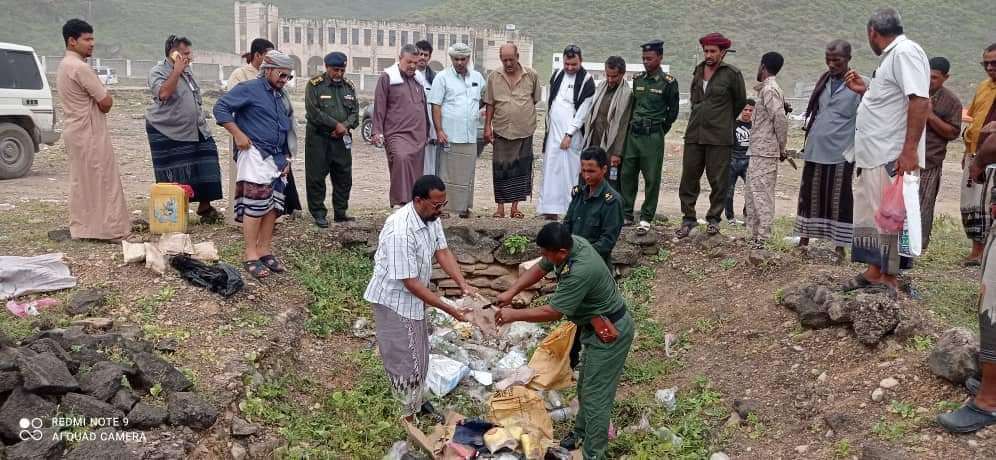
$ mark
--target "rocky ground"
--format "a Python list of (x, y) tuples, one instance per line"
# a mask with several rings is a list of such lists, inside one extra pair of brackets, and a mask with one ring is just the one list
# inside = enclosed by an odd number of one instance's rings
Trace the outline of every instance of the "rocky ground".
[[(63, 303), (29, 319), (0, 315), (8, 361), (0, 360), (0, 399), (34, 401), (43, 412), (60, 404), (61, 410), (132, 416), (143, 423), (113, 430), (145, 434), (144, 442), (71, 440), (23, 455), (6, 431), (20, 422), (0, 407), (0, 419), (9, 458), (105, 458), (91, 452), (119, 452), (119, 458), (378, 458), (403, 437), (371, 339), (354, 335), (350, 326), (370, 313), (360, 297), (369, 275), (368, 236), (385, 214), (386, 170), (378, 150), (366, 145), (356, 148), (353, 209), (365, 218), (353, 226), (319, 232), (306, 218), (289, 221), (278, 228), (278, 254), (293, 265), (293, 273), (258, 282), (249, 278), (243, 290), (228, 300), (185, 283), (173, 272), (161, 277), (139, 265), (124, 265), (118, 245), (48, 239), (48, 232), (66, 225), (67, 174), (61, 143), (40, 153), (30, 176), (0, 183), (0, 254), (25, 256), (62, 251), (79, 287), (50, 295)], [(805, 256), (780, 239), (788, 233), (789, 219), (781, 220), (769, 259), (752, 264), (739, 227), (724, 229), (724, 238), (673, 243), (667, 238), (674, 225), (661, 224), (662, 245), (654, 255), (640, 251), (639, 262), (620, 282), (638, 319), (639, 337), (627, 365), (613, 421), (622, 433), (612, 445), (613, 458), (702, 458), (721, 451), (733, 458), (994, 458), (996, 449), (993, 430), (970, 436), (947, 436), (931, 421), (936, 414), (957, 406), (966, 396), (964, 389), (932, 373), (927, 358), (948, 328), (962, 325), (973, 331), (979, 269), (959, 267), (966, 250), (958, 222), (940, 218), (929, 252), (909, 275), (914, 290), (864, 316), (842, 307), (855, 299), (835, 293), (833, 288), (861, 268), (853, 264), (833, 265), (829, 249), (819, 245)], [(152, 174), (141, 117), (144, 94), (119, 92), (111, 126), (131, 208), (141, 215)], [(242, 249), (238, 232), (224, 226), (191, 226), (193, 241), (214, 241), (226, 261), (238, 263)], [(662, 214), (674, 216), (681, 147), (669, 144)], [(957, 215), (957, 160), (949, 159), (938, 212)], [(793, 210), (798, 173), (783, 166), (777, 207), (783, 216)], [(477, 178), (479, 215), (490, 215), (490, 161), (480, 161)], [(668, 413), (653, 399), (657, 389), (677, 388), (678, 409)], [(487, 217), (473, 220), (473, 227), (504, 234), (519, 228)], [(459, 395), (435, 402), (471, 415), (482, 409)], [(96, 288), (104, 299), (75, 309), (73, 300)], [(678, 443), (661, 433), (664, 426), (684, 440)], [(38, 387), (38, 375), (61, 379)], [(909, 317), (914, 327), (896, 329), (897, 324)], [(539, 221), (513, 224), (532, 229)], [(868, 306), (882, 300), (871, 292)]]

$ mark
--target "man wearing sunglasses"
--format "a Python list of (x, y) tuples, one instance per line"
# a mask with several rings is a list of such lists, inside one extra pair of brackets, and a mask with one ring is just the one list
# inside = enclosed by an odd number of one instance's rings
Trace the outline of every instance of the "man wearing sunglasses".
[[(971, 119), (970, 124), (964, 133), (965, 155), (962, 161), (963, 174), (961, 200), (961, 211), (963, 224), (967, 236), (973, 242), (970, 256), (963, 262), (967, 266), (980, 265), (983, 251), (992, 219), (989, 212), (990, 193), (988, 188), (968, 175), (969, 167), (975, 156), (977, 148), (984, 140), (983, 127), (996, 122), (996, 58), (996, 42), (984, 49), (981, 65), (987, 74), (987, 79), (979, 83), (974, 97), (967, 109), (967, 114)], [(987, 173), (986, 182), (992, 182), (992, 174)]]
[(442, 225), (439, 218), (447, 202), (445, 185), (436, 175), (425, 175), (416, 180), (409, 192), (414, 199), (388, 217), (379, 235), (378, 247), (375, 255), (373, 275), (364, 293), (364, 299), (371, 303), (376, 325), (376, 337), (380, 355), (396, 398), (402, 403), (404, 420), (409, 423), (419, 411), (432, 412), (431, 405), (422, 406), (429, 359), (428, 322), (424, 315), (427, 307), (435, 307), (459, 321), (464, 321), (465, 311), (443, 301), (438, 294), (428, 289), (432, 271), (433, 258), (466, 295), (476, 292), (465, 280), (454, 255), (448, 248)]

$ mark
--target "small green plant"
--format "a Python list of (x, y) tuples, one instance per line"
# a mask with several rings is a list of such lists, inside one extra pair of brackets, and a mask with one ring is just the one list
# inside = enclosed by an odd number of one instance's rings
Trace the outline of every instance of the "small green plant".
[(841, 439), (834, 444), (833, 453), (833, 457), (836, 459), (844, 459), (848, 458), (852, 456), (852, 447), (848, 439)]
[(730, 257), (720, 260), (719, 266), (724, 270), (729, 270), (736, 267), (737, 263), (737, 259)]
[(658, 264), (663, 263), (669, 260), (671, 255), (670, 251), (666, 248), (662, 247), (658, 249), (658, 253), (653, 257), (653, 262)]
[(909, 424), (904, 421), (890, 421), (882, 417), (872, 428), (872, 433), (881, 439), (893, 442), (901, 440), (908, 432), (910, 428)]
[(908, 347), (916, 351), (924, 352), (932, 349), (934, 345), (934, 340), (932, 336), (927, 336), (915, 335), (917, 336), (910, 337), (908, 341)]
[(162, 387), (160, 383), (156, 383), (149, 389), (149, 393), (151, 396), (156, 398), (162, 395), (163, 391)]
[(895, 400), (891, 400), (889, 407), (889, 412), (899, 415), (902, 419), (915, 419), (917, 415), (915, 407), (914, 408), (912, 404), (901, 401)]
[(138, 305), (141, 310), (142, 320), (145, 322), (150, 322), (155, 320), (160, 307), (171, 300), (175, 294), (174, 289), (168, 286), (162, 288), (155, 294), (143, 298), (138, 301)]
[(527, 237), (520, 235), (511, 235), (504, 238), (502, 244), (505, 250), (510, 254), (517, 254), (525, 252), (525, 251), (529, 244), (529, 240)]
[(785, 295), (784, 289), (782, 288), (778, 288), (774, 293), (774, 300), (776, 304), (780, 304), (783, 302)]
[(942, 400), (942, 401), (937, 402), (935, 406), (938, 413), (943, 413), (953, 411), (959, 409), (962, 405), (962, 403), (955, 401)]
[(746, 422), (749, 428), (748, 436), (752, 439), (760, 439), (765, 435), (766, 429), (764, 425), (759, 418), (756, 413), (752, 413), (748, 415)]

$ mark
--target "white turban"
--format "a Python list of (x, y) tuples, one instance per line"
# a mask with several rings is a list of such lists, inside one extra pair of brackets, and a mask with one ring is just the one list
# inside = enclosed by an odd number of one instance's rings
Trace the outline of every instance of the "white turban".
[(472, 51), (470, 47), (466, 44), (462, 43), (453, 43), (448, 49), (448, 53), (450, 57), (457, 58), (461, 58), (470, 57)]
[(279, 68), (294, 69), (294, 62), (290, 56), (278, 50), (270, 50), (265, 54), (262, 65), (260, 66), (260, 70), (264, 70), (270, 68)]

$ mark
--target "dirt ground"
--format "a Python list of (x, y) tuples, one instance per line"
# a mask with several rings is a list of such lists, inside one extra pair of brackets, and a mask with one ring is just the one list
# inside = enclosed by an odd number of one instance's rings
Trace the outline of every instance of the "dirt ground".
[[(687, 242), (672, 245), (668, 258), (657, 262), (651, 311), (654, 320), (671, 333), (687, 333), (688, 343), (680, 350), (683, 366), (646, 383), (621, 385), (620, 398), (651, 394), (658, 388), (679, 387), (679, 395), (699, 377), (709, 378), (729, 407), (734, 399), (750, 399), (759, 403), (759, 420), (723, 439), (724, 450), (733, 458), (925, 458), (931, 459), (996, 458), (996, 430), (969, 436), (950, 436), (928, 421), (942, 409), (938, 403), (959, 404), (965, 392), (930, 374), (925, 364), (927, 352), (891, 340), (876, 348), (863, 347), (845, 328), (803, 331), (792, 313), (774, 303), (775, 291), (800, 279), (827, 275), (844, 280), (860, 268), (852, 263), (834, 267), (826, 257), (804, 257), (787, 250), (773, 267), (755, 268), (748, 265), (742, 229), (731, 229), (719, 255), (703, 253)], [(312, 299), (292, 277), (251, 283), (233, 298), (222, 300), (171, 275), (161, 279), (138, 267), (123, 265), (118, 246), (84, 242), (55, 243), (46, 238), (47, 231), (67, 225), (68, 174), (62, 141), (40, 152), (28, 177), (0, 182), (0, 202), (14, 206), (0, 207), (0, 255), (23, 255), (62, 251), (81, 287), (106, 287), (114, 294), (103, 315), (144, 325), (146, 334), (179, 339), (182, 349), (170, 359), (178, 366), (190, 370), (198, 387), (223, 411), (223, 422), (204, 434), (191, 458), (229, 458), (232, 440), (225, 429), (245, 391), (244, 383), (263, 378), (256, 372), (259, 362), (294, 367), (329, 391), (354, 386), (357, 369), (348, 359), (349, 352), (371, 346), (369, 342), (340, 333), (324, 340), (301, 331), (302, 316)], [(143, 117), (147, 96), (141, 91), (116, 91), (110, 126), (131, 210), (140, 216), (153, 178)], [(387, 170), (382, 151), (358, 141), (354, 145), (354, 183), (351, 208), (355, 214), (370, 216), (387, 214)], [(930, 248), (951, 248), (940, 269), (913, 273), (916, 282), (927, 291), (948, 282), (974, 289), (979, 269), (963, 269), (956, 263), (965, 248), (958, 224), (953, 224)], [(672, 230), (678, 214), (677, 190), (681, 156), (681, 122), (669, 136), (660, 213), (671, 218), (664, 232)], [(278, 227), (278, 250), (307, 244), (322, 250), (331, 243), (305, 218)], [(226, 261), (239, 262), (241, 248), (240, 235), (227, 226), (191, 226), (194, 241), (214, 241)], [(946, 163), (937, 212), (958, 220), (959, 155), (952, 153)], [(793, 216), (800, 173), (784, 164), (780, 167), (776, 209), (780, 216)], [(493, 212), (489, 147), (477, 165), (476, 212), (487, 217)], [(882, 403), (873, 403), (868, 395), (887, 376), (901, 381)], [(255, 439), (249, 447), (250, 454), (265, 452), (281, 441), (275, 429)], [(228, 158), (228, 135), (219, 127), (214, 128), (222, 159)], [(915, 418), (899, 417), (891, 400), (913, 408)], [(836, 415), (843, 421), (830, 436), (824, 418)], [(882, 447), (891, 457), (865, 455), (872, 447)], [(790, 147), (801, 148), (801, 132), (793, 131)], [(936, 333), (948, 326), (936, 317), (929, 332)], [(537, 161), (535, 190), (539, 190), (543, 162)], [(698, 210), (704, 211), (708, 185), (704, 183)], [(293, 166), (303, 178), (303, 151)], [(664, 360), (664, 350), (655, 350), (649, 357)], [(961, 145), (951, 145), (951, 152), (961, 152)], [(738, 193), (737, 210), (742, 206), (742, 194)]]
[[(126, 196), (134, 200), (145, 198), (154, 179), (143, 117), (148, 98), (146, 91), (114, 91), (115, 105), (110, 115), (114, 148), (119, 160)], [(68, 171), (62, 140), (54, 145), (44, 147), (37, 155), (30, 174), (22, 178), (0, 182), (0, 196), (6, 197), (2, 201), (44, 200), (48, 202), (65, 202), (69, 190)], [(383, 211), (387, 209), (388, 176), (386, 159), (382, 150), (362, 141), (356, 131), (353, 155), (353, 185), (350, 203), (351, 209), (358, 213)], [(660, 193), (658, 215), (680, 217), (677, 191), (681, 170), (682, 139), (685, 123), (679, 120), (668, 136), (662, 189)], [(948, 158), (944, 166), (943, 182), (935, 211), (940, 214), (958, 217), (961, 143), (950, 144)], [(776, 190), (776, 214), (781, 215), (795, 215), (801, 171), (793, 170), (786, 162), (779, 166), (778, 184)], [(490, 155), (491, 149), (488, 145), (477, 164), (474, 209), (477, 214), (490, 216), (494, 209)], [(293, 168), (297, 172), (299, 192), (304, 199), (303, 97), (298, 93), (295, 108), (299, 122), (297, 129), (301, 150), (293, 161)], [(223, 164), (222, 172), (227, 188), (229, 171), (224, 161), (230, 158), (229, 137), (224, 128), (214, 125), (215, 138)], [(538, 194), (542, 181), (542, 122), (533, 143), (538, 158), (534, 165), (534, 192)], [(696, 205), (702, 219), (708, 204), (709, 185), (703, 176), (701, 196)], [(803, 140), (801, 130), (793, 127), (788, 148), (801, 149)], [(735, 209), (739, 211), (743, 206), (743, 182), (736, 188)], [(528, 216), (533, 214), (538, 196), (534, 196), (523, 206)], [(641, 186), (635, 209), (643, 203), (643, 193)], [(213, 100), (207, 98), (206, 107), (213, 107)]]

